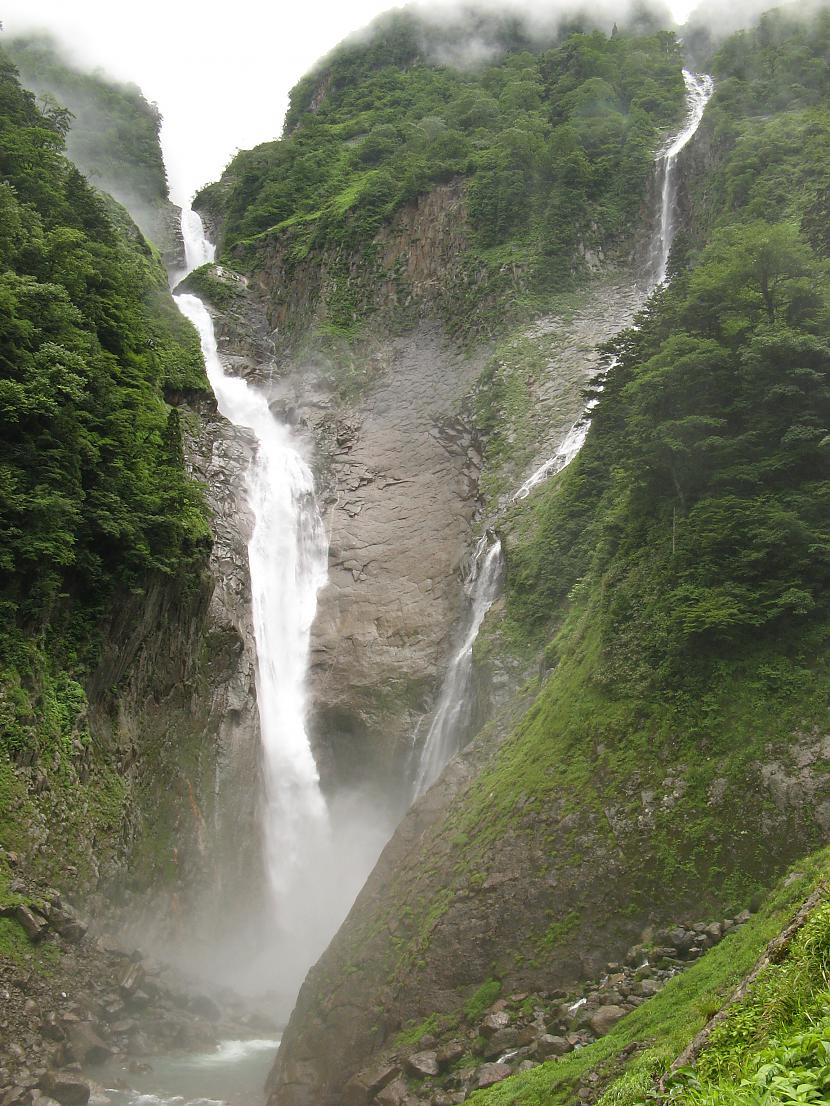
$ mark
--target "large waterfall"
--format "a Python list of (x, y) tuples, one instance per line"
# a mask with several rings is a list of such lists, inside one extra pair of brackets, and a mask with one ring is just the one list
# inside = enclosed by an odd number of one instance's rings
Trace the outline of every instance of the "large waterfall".
[[(242, 378), (226, 375), (220, 359), (211, 315), (197, 296), (179, 293), (174, 297), (179, 308), (198, 330), (207, 372), (221, 415), (253, 436), (254, 454), (247, 475), (248, 500), (254, 521), (248, 551), (257, 660), (257, 693), (262, 745), (263, 827), (264, 851), (273, 909), (274, 958), (290, 964), (288, 975), (300, 981), (313, 956), (321, 950), (340, 918), (322, 920), (309, 874), (320, 854), (326, 851), (330, 833), (327, 810), (306, 728), (308, 671), (311, 628), (319, 590), (327, 576), (327, 538), (315, 499), (313, 475), (300, 453), (291, 431), (271, 414), (267, 396)], [(213, 248), (204, 235), (199, 214), (185, 209), (182, 224), (188, 270), (213, 259)], [(297, 954), (299, 941), (308, 952)]]
[[(470, 603), (462, 646), (453, 654), (447, 669), (427, 736), (421, 746), (413, 793), (416, 798), (436, 780), (449, 760), (458, 750), (467, 734), (472, 708), (473, 649), (484, 618), (497, 596), (502, 574), (501, 543), (488, 531), (479, 542), (471, 560), (471, 569), (465, 581), (465, 592)], [(714, 87), (712, 77), (682, 70), (687, 96), (687, 115), (681, 130), (669, 139), (656, 156), (655, 174), (660, 201), (651, 242), (648, 271), (648, 288), (653, 289), (666, 280), (670, 253), (674, 237), (677, 194), (677, 157), (696, 132)], [(590, 425), (590, 412), (599, 400), (595, 398), (588, 402), (582, 415), (572, 426), (554, 453), (527, 477), (508, 501), (514, 503), (525, 498), (539, 485), (568, 466), (583, 447)], [(613, 367), (613, 360), (603, 372)]]

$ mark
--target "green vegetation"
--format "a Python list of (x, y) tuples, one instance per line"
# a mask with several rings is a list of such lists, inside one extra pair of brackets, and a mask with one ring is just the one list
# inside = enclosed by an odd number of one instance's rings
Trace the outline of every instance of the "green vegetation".
[(482, 984), (464, 1005), (464, 1015), (470, 1023), (475, 1023), (481, 1018), (485, 1010), (496, 1001), (501, 991), (501, 982), (492, 978)]
[(220, 266), (208, 263), (192, 271), (181, 285), (182, 289), (191, 292), (221, 311), (230, 311), (238, 302), (242, 294), (242, 287), (236, 278), (225, 274)]
[(43, 115), (67, 137), (67, 154), (94, 184), (132, 206), (131, 200), (149, 208), (166, 201), (168, 196), (166, 174), (159, 143), (161, 117), (156, 106), (148, 103), (138, 87), (116, 82), (100, 73), (79, 71), (64, 57), (55, 41), (45, 35), (28, 35), (12, 39), (7, 46), (7, 53), (19, 72), (22, 83), (37, 94)]
[[(293, 89), (284, 138), (237, 155), (219, 182), (206, 188), (196, 200), (222, 218), (225, 253), (238, 263), (255, 266), (262, 247), (276, 243), (285, 251), (288, 276), (314, 249), (338, 287), (327, 307), (328, 322), (346, 331), (369, 310), (378, 251), (373, 237), (398, 209), (439, 184), (456, 179), (466, 181), (470, 234), (450, 311), (460, 319), (485, 312), (492, 328), (517, 287), (536, 295), (569, 285), (584, 269), (584, 249), (614, 249), (631, 238), (660, 135), (679, 117), (683, 95), (679, 47), (673, 36), (643, 16), (629, 28), (609, 36), (589, 26), (572, 25), (539, 38), (517, 19), (464, 12), (464, 28), (434, 25), (409, 10), (381, 16), (365, 39), (343, 44)], [(486, 44), (480, 65), (458, 65), (456, 43), (472, 37)]]
[(83, 681), (95, 659), (100, 627), (116, 595), (141, 590), (152, 576), (196, 580), (209, 538), (201, 498), (184, 471), (179, 414), (164, 398), (207, 389), (197, 336), (174, 308), (159, 261), (118, 205), (96, 193), (63, 154), (62, 120), (38, 108), (33, 94), (21, 88), (13, 65), (0, 54), (0, 561), (3, 572), (0, 601), (4, 628), (0, 648), (0, 839), (9, 848), (23, 847), (37, 802), (16, 769), (48, 773), (52, 813), (62, 818), (69, 837), (83, 823), (89, 837), (100, 832), (102, 854), (119, 839), (123, 783), (89, 735)]
[[(762, 911), (685, 971), (670, 981), (659, 994), (626, 1016), (602, 1039), (576, 1052), (509, 1079), (472, 1097), (475, 1106), (564, 1106), (574, 1101), (576, 1085), (589, 1073), (595, 1073), (606, 1089), (599, 1101), (602, 1106), (631, 1106), (653, 1100), (655, 1080), (660, 1077), (747, 975), (768, 944), (782, 930), (803, 900), (827, 877), (828, 853), (826, 849), (801, 862), (769, 897)], [(701, 1074), (752, 1067), (743, 1054), (748, 1047), (754, 1059), (764, 1049), (765, 1035), (783, 1025), (801, 1027), (823, 1008), (830, 935), (830, 912), (825, 904), (812, 915), (809, 923), (795, 940), (786, 963), (767, 970), (751, 993), (714, 1035), (711, 1049), (704, 1053), (699, 1068)], [(685, 1089), (676, 1100), (696, 1105), (731, 1106), (733, 1099), (685, 1098)], [(734, 1100), (755, 1104), (791, 1101), (784, 1098)], [(624, 1049), (636, 1053), (628, 1059)]]

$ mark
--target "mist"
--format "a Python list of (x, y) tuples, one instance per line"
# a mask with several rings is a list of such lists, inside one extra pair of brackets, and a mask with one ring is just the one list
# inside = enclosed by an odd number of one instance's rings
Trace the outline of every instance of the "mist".
[[(57, 37), (72, 61), (86, 68), (100, 68), (117, 80), (137, 83), (149, 100), (158, 104), (164, 120), (161, 135), (173, 199), (178, 204), (188, 201), (199, 187), (216, 179), (235, 152), (280, 136), (290, 89), (316, 62), (346, 37), (365, 27), (374, 17), (396, 5), (383, 0), (355, 0), (347, 6), (331, 0), (316, 0), (290, 8), (240, 0), (231, 9), (215, 0), (198, 5), (171, 5), (152, 0), (140, 5), (111, 5), (102, 0), (81, 0), (69, 6), (61, 0), (5, 0), (2, 23), (8, 36), (44, 29)], [(523, 12), (533, 21), (550, 22), (551, 5), (538, 0), (522, 3), (508, 0), (507, 11)], [(601, 20), (631, 9), (627, 0), (622, 5), (590, 5)], [(683, 21), (691, 5), (685, 0), (673, 0), (670, 8), (675, 19)], [(454, 4), (433, 3), (428, 6), (429, 13), (458, 11)], [(570, 12), (584, 4), (555, 5), (556, 14)]]

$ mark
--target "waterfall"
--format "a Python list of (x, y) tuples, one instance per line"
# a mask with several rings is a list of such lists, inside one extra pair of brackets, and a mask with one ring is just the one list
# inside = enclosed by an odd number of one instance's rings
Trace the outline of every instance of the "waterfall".
[(472, 681), (473, 649), (485, 616), (498, 595), (503, 565), (500, 541), (488, 530), (477, 543), (465, 581), (465, 593), (470, 603), (468, 618), (462, 643), (450, 661), (430, 728), (423, 744), (413, 794), (415, 799), (434, 783), (451, 757), (458, 751), (471, 721), (472, 711)]
[(696, 132), (714, 88), (713, 78), (707, 75), (698, 75), (684, 69), (683, 74), (687, 95), (687, 117), (681, 130), (667, 142), (658, 155), (656, 175), (660, 196), (659, 218), (652, 244), (649, 271), (650, 284), (653, 288), (666, 280), (670, 252), (675, 230), (674, 222), (677, 194), (677, 179), (676, 166), (678, 156)]
[(590, 424), (590, 411), (598, 404), (598, 399), (592, 399), (586, 406), (582, 415), (571, 427), (554, 455), (539, 466), (522, 484), (512, 497), (512, 502), (516, 502), (527, 497), (534, 488), (548, 478), (562, 471), (577, 455), (585, 442)]
[[(417, 798), (438, 778), (447, 762), (461, 748), (472, 713), (472, 662), (474, 645), (485, 616), (498, 594), (503, 564), (500, 541), (488, 530), (477, 545), (464, 588), (470, 604), (463, 642), (448, 666), (430, 728), (421, 750), (412, 797)], [(677, 193), (676, 165), (679, 154), (696, 132), (714, 87), (712, 77), (683, 70), (687, 101), (687, 114), (682, 129), (666, 143), (657, 155), (655, 173), (661, 201), (649, 256), (649, 291), (665, 281), (675, 228), (674, 222)], [(582, 449), (590, 427), (590, 413), (599, 401), (593, 397), (567, 433), (554, 454), (535, 469), (510, 498), (510, 504), (524, 499), (541, 483), (566, 468)], [(614, 358), (602, 375), (617, 363)]]
[[(199, 297), (181, 293), (174, 296), (179, 310), (194, 324), (200, 338), (207, 374), (221, 414), (235, 425), (249, 432), (255, 443), (254, 456), (245, 479), (254, 522), (248, 550), (257, 669), (257, 695), (261, 734), (264, 852), (274, 913), (275, 957), (292, 960), (288, 974), (298, 976), (298, 982), (340, 918), (322, 920), (308, 880), (313, 857), (325, 850), (329, 835), (328, 814), (306, 728), (310, 634), (319, 591), (327, 577), (327, 538), (315, 498), (313, 477), (288, 428), (272, 416), (266, 395), (241, 378), (227, 375), (220, 360), (211, 316)], [(181, 218), (188, 270), (213, 259), (214, 249), (205, 238), (198, 213), (185, 209)], [(297, 942), (306, 940), (309, 951), (297, 952)], [(308, 930), (317, 932), (317, 939), (307, 942)]]

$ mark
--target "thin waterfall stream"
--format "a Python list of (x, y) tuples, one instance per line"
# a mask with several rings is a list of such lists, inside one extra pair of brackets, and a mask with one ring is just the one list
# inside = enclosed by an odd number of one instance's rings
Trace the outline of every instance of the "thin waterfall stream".
[[(452, 655), (441, 686), (430, 726), (419, 752), (412, 793), (415, 800), (438, 779), (449, 760), (459, 751), (467, 737), (473, 710), (473, 652), (484, 618), (498, 596), (503, 572), (501, 543), (492, 528), (497, 519), (491, 519), (472, 556), (464, 587), (469, 604), (462, 645)], [(682, 74), (686, 89), (687, 115), (680, 132), (668, 139), (658, 153), (655, 163), (655, 177), (660, 200), (651, 241), (647, 271), (647, 290), (651, 291), (667, 279), (670, 254), (674, 237), (677, 199), (677, 158), (697, 131), (714, 88), (713, 78), (684, 69)], [(552, 455), (530, 474), (508, 500), (508, 506), (528, 497), (537, 486), (565, 469), (580, 452), (590, 430), (590, 414), (599, 399), (592, 398)], [(602, 379), (615, 363), (613, 359), (595, 381), (595, 389), (600, 388)]]

